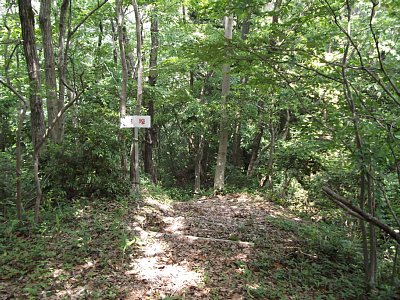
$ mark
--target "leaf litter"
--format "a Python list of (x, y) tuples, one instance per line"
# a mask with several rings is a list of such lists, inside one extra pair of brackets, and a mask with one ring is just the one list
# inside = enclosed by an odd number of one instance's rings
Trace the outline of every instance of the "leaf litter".
[[(138, 203), (84, 203), (75, 211), (64, 218), (62, 227), (48, 229), (48, 233), (31, 237), (18, 236), (9, 246), (1, 257), (2, 269), (0, 281), (0, 299), (194, 299), (314, 299), (321, 295), (328, 295), (328, 299), (345, 299), (329, 291), (332, 282), (318, 273), (313, 273), (306, 267), (318, 264), (320, 258), (314, 253), (306, 253), (305, 242), (294, 231), (278, 226), (270, 220), (284, 221), (293, 229), (305, 223), (282, 207), (257, 196), (242, 194), (230, 194), (167, 205), (148, 197)], [(307, 289), (304, 280), (314, 280)], [(314, 278), (322, 278), (326, 283), (320, 283)], [(301, 273), (299, 278), (295, 273)]]
[(128, 273), (133, 276), (132, 280), (140, 279), (128, 296), (127, 299), (177, 299), (246, 299), (253, 298), (248, 292), (249, 279), (244, 272), (249, 271), (252, 262), (267, 245), (273, 245), (280, 248), (275, 250), (282, 255), (298, 243), (294, 235), (279, 229), (270, 224), (267, 220), (267, 216), (283, 216), (292, 217), (283, 208), (266, 201), (260, 197), (238, 194), (209, 198), (205, 198), (193, 201), (176, 203), (167, 208), (157, 209), (158, 205), (152, 201), (145, 202), (139, 214), (146, 217), (132, 223), (135, 233), (142, 238), (144, 245), (141, 250), (142, 256), (132, 261), (132, 270)]

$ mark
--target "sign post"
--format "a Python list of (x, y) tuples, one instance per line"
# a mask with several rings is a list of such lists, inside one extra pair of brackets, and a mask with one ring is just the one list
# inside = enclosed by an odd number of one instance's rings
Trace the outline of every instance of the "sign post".
[[(149, 116), (141, 116), (136, 115), (132, 116), (125, 116), (120, 118), (120, 128), (134, 128), (135, 133), (134, 135), (136, 140), (134, 141), (135, 143), (136, 148), (138, 148), (138, 135), (137, 133), (139, 128), (150, 128), (151, 126), (151, 117)], [(137, 179), (135, 180), (134, 185), (135, 186), (133, 190), (138, 190), (135, 192), (139, 192), (139, 184), (140, 180), (139, 175), (139, 169), (137, 166), (137, 172), (136, 177)], [(139, 157), (138, 153), (138, 149), (135, 149), (135, 159), (137, 165), (138, 163)], [(131, 159), (133, 159), (132, 156)]]

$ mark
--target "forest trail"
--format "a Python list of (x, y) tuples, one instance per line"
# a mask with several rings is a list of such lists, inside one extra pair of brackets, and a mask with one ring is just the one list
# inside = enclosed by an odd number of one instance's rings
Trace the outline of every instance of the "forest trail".
[(156, 200), (157, 196), (146, 195), (140, 203), (133, 201), (94, 201), (82, 199), (52, 213), (51, 218), (58, 222), (43, 222), (34, 234), (19, 231), (5, 239), (6, 250), (0, 258), (0, 299), (98, 299), (183, 300), (210, 299), (214, 300), (241, 299), (295, 300), (322, 299), (363, 299), (360, 293), (363, 282), (362, 271), (351, 247), (327, 227), (295, 216), (288, 210), (262, 197), (244, 194), (233, 194), (169, 204)]
[[(268, 222), (268, 218), (284, 218), (294, 222), (303, 222), (291, 215), (281, 207), (258, 197), (239, 194), (235, 194), (187, 202), (175, 203), (171, 206), (163, 205), (151, 199), (146, 199), (134, 220), (129, 221), (132, 229), (140, 238), (141, 248), (137, 257), (132, 260), (131, 268), (124, 273), (131, 277), (131, 289), (126, 299), (267, 299), (265, 292), (266, 285), (274, 283), (268, 281), (267, 270), (272, 272), (284, 267), (280, 264), (286, 256), (301, 251), (300, 243), (294, 234), (280, 229)], [(262, 265), (268, 255), (268, 266)]]

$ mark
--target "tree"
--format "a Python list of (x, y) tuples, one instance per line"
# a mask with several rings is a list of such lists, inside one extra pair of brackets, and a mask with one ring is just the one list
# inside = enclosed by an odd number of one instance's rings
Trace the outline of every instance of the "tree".
[[(118, 43), (120, 52), (120, 59), (122, 71), (122, 77), (120, 97), (119, 112), (121, 118), (126, 117), (127, 105), (127, 95), (128, 73), (128, 68), (126, 58), (125, 44), (124, 37), (123, 29), (124, 25), (124, 15), (122, 7), (122, 1), (118, 0), (116, 2), (117, 26)], [(120, 132), (120, 140), (122, 144), (121, 157), (121, 166), (124, 173), (124, 177), (127, 178), (128, 172), (128, 162), (126, 148), (126, 139), (124, 135)]]
[(37, 145), (42, 142), (44, 131), (44, 116), (42, 100), (40, 93), (41, 89), (39, 60), (37, 54), (34, 21), (34, 16), (30, 0), (19, 1), (19, 12), (21, 24), (23, 44), (25, 57), (30, 84), (29, 97), (31, 116), (31, 132), (34, 149), (33, 154), (33, 158), (34, 178), (36, 190), (35, 215), (35, 221), (38, 222), (39, 220), (40, 205), (42, 197), (42, 192), (40, 184), (39, 171), (39, 161), (40, 149), (37, 149)]
[[(141, 19), (139, 9), (136, 0), (133, 0), (132, 2), (134, 9), (135, 14), (136, 32), (136, 55), (138, 67), (137, 68), (137, 93), (135, 109), (135, 115), (140, 115), (142, 103), (143, 91), (143, 73), (142, 50), (142, 36)], [(133, 139), (131, 147), (131, 176), (132, 190), (135, 194), (140, 192), (139, 161), (139, 135), (138, 128), (134, 128), (133, 133)]]
[[(229, 95), (230, 83), (230, 74), (229, 51), (227, 48), (225, 51), (226, 58), (228, 61), (223, 64), (222, 69), (223, 78), (222, 81), (221, 104), (221, 116), (219, 130), (219, 143), (218, 154), (216, 164), (215, 174), (214, 181), (214, 191), (220, 191), (224, 189), (225, 181), (225, 172), (227, 156), (228, 138), (228, 128), (227, 103), (227, 99)], [(233, 16), (231, 13), (229, 16), (225, 16), (224, 21), (225, 32), (224, 33), (224, 37), (226, 45), (227, 46), (232, 38), (233, 20)], [(228, 4), (228, 11), (230, 8)]]
[[(154, 101), (151, 97), (156, 93), (152, 92), (154, 93), (150, 93), (150, 98), (146, 102), (147, 113), (151, 118), (153, 120), (153, 124), (151, 128), (145, 129), (144, 162), (144, 172), (150, 175), (152, 181), (155, 185), (157, 182), (157, 178), (153, 155), (153, 149), (155, 144), (157, 140), (157, 129), (155, 124), (154, 126), (154, 118), (155, 114), (154, 107)], [(157, 6), (155, 5), (151, 12), (150, 21), (150, 28), (151, 40), (149, 62), (149, 68), (148, 83), (151, 89), (156, 86), (158, 74), (157, 66), (158, 52), (159, 42)]]
[[(52, 31), (51, 18), (51, 14), (52, 0), (45, 0), (40, 2), (40, 8), (39, 21), (41, 30), (42, 38), (42, 43), (44, 55), (45, 65), (45, 74), (47, 106), (48, 120), (50, 124), (56, 117), (59, 111), (57, 103), (57, 91), (56, 77), (55, 60), (53, 46)], [(55, 142), (61, 142), (59, 132), (59, 130), (53, 130), (51, 134), (51, 140)]]

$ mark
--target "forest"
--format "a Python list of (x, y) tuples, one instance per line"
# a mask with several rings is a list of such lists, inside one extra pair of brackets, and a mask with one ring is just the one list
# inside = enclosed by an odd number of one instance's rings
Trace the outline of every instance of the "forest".
[(400, 299), (400, 0), (0, 0), (0, 299), (318, 299)]

